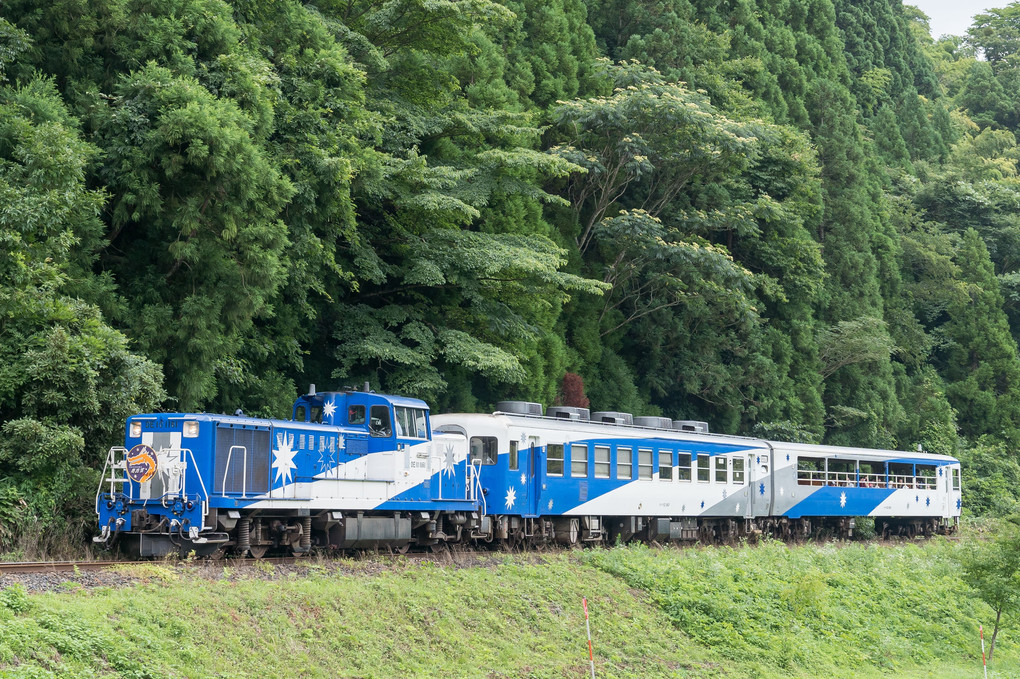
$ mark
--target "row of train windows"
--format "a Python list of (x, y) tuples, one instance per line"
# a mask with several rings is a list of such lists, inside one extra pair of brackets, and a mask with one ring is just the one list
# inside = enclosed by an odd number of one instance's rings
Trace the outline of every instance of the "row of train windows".
[[(616, 479), (654, 479), (656, 470), (655, 463), (658, 462), (657, 477), (660, 481), (673, 481), (690, 482), (695, 476), (699, 482), (734, 483), (741, 484), (745, 482), (744, 461), (742, 457), (732, 457), (732, 469), (728, 458), (721, 456), (698, 455), (692, 462), (692, 453), (658, 450), (658, 460), (656, 460), (652, 449), (640, 448), (635, 452), (631, 447), (617, 447)], [(574, 444), (570, 447), (569, 477), (587, 478), (591, 467), (594, 478), (611, 478), (611, 459), (609, 446), (594, 446), (593, 455), (586, 444)], [(564, 476), (567, 469), (566, 446), (559, 444), (549, 444), (547, 448), (547, 474), (551, 476)]]
[[(699, 455), (692, 466), (692, 453), (658, 450), (658, 480), (675, 480), (690, 482), (695, 472), (698, 481), (707, 483), (714, 478), (715, 482), (743, 484), (745, 480), (744, 461), (742, 457), (733, 457), (731, 470), (727, 458), (722, 456), (711, 457), (706, 454)], [(589, 468), (594, 478), (612, 478), (610, 447), (595, 445), (591, 451), (587, 444), (574, 444), (570, 447), (569, 476), (576, 478), (589, 478)], [(636, 452), (630, 447), (617, 447), (616, 479), (653, 479), (655, 475), (655, 462), (652, 449), (640, 448)], [(497, 437), (471, 437), (470, 442), (470, 461), (483, 465), (495, 465), (498, 458)], [(562, 444), (547, 444), (547, 474), (551, 476), (563, 476), (567, 465), (565, 455), (566, 447)], [(519, 450), (517, 441), (509, 441), (509, 470), (514, 471), (519, 470)]]
[[(797, 479), (799, 485), (830, 486), (852, 486), (890, 488), (911, 488), (933, 490), (937, 488), (937, 467), (933, 464), (923, 464), (880, 461), (864, 461), (810, 457), (800, 456), (797, 461)], [(960, 469), (951, 469), (952, 490), (960, 490)]]

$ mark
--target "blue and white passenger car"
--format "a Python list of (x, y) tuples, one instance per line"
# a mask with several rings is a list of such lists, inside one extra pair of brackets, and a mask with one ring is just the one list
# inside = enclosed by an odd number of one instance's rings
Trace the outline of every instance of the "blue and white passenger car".
[(344, 549), (425, 547), (472, 541), (510, 545), (615, 541), (723, 540), (765, 532), (792, 539), (822, 528), (849, 537), (857, 516), (872, 516), (882, 533), (923, 534), (953, 530), (961, 511), (960, 464), (954, 458), (929, 454), (782, 443), (708, 433), (704, 423), (684, 422), (559, 407), (544, 412), (539, 404), (503, 402), (494, 414), (451, 414), (431, 416), (424, 401), (372, 392), (365, 389), (307, 393), (296, 400), (290, 420), (189, 413), (135, 415), (127, 420), (124, 445), (110, 450), (96, 502), (100, 533), (95, 540), (139, 555), (240, 553), (260, 556), (270, 549), (302, 554), (314, 546)]

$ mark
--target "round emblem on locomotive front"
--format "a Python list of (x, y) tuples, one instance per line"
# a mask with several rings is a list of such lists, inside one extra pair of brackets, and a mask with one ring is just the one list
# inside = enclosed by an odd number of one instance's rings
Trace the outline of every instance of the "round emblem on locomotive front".
[(150, 480), (157, 470), (157, 460), (155, 452), (150, 446), (143, 444), (137, 444), (128, 453), (126, 468), (129, 478), (135, 482), (142, 483)]

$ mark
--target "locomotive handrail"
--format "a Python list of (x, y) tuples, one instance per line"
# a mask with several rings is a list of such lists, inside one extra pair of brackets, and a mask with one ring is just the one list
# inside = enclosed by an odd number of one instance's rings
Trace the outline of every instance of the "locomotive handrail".
[(227, 476), (229, 472), (233, 450), (238, 449), (242, 450), (243, 459), (242, 482), (242, 489), (241, 498), (246, 499), (247, 462), (247, 447), (234, 444), (229, 450), (224, 472), (222, 484), (223, 489), (220, 496), (226, 497), (227, 493), (225, 489)]
[[(115, 446), (110, 448), (100, 479), (97, 489), (95, 504), (95, 513), (99, 516), (99, 503), (102, 493), (104, 485), (108, 482), (110, 483), (110, 494), (111, 498), (115, 495), (116, 491), (114, 484), (129, 482), (130, 480), (126, 475), (126, 467), (112, 462), (115, 452), (121, 452), (126, 456), (128, 451), (125, 447), (119, 446)], [(119, 469), (125, 470), (125, 478), (118, 479), (114, 477), (107, 478), (106, 474), (112, 463), (112, 473)], [(133, 501), (133, 486), (128, 483), (128, 497), (129, 501)]]

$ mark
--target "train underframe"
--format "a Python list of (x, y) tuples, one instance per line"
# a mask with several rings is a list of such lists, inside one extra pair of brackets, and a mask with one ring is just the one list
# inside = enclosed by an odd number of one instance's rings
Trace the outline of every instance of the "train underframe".
[[(768, 536), (790, 543), (815, 539), (853, 539), (857, 528), (856, 517), (765, 517), (751, 518), (705, 517), (584, 516), (528, 517), (508, 515), (482, 515), (478, 512), (379, 512), (230, 510), (212, 509), (206, 519), (206, 525), (215, 527), (196, 536), (170, 530), (166, 521), (137, 509), (131, 525), (137, 529), (117, 534), (116, 547), (132, 557), (192, 556), (213, 558), (276, 555), (301, 555), (313, 551), (376, 551), (441, 550), (452, 544), (505, 549), (535, 549), (547, 546), (608, 545), (633, 542), (656, 544), (678, 543), (732, 544)], [(874, 517), (874, 536), (884, 539), (925, 537), (956, 532), (956, 520), (933, 517)]]

